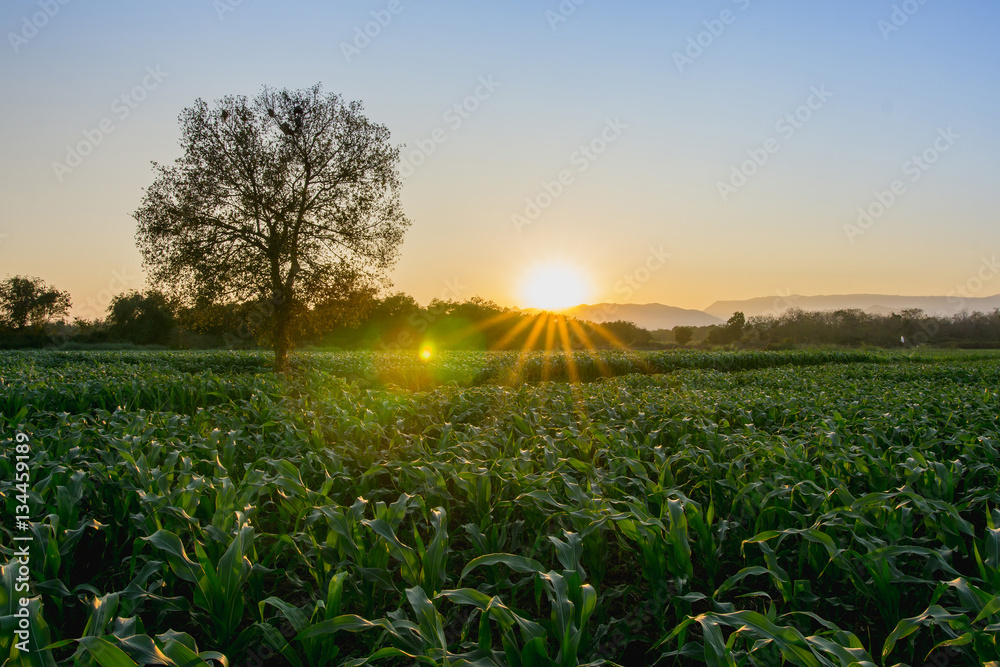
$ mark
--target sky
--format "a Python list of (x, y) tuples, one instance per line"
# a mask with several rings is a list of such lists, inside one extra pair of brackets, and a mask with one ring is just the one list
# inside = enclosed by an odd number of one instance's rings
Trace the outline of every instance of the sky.
[(716, 300), (775, 295), (864, 293), (987, 296), (1000, 292), (995, 255), (1000, 249), (1000, 122), (1000, 2), (993, 0), (704, 0), (665, 2), (590, 0), (421, 1), (217, 0), (5, 0), (0, 7), (0, 278), (30, 274), (72, 294), (75, 316), (100, 317), (114, 294), (146, 286), (132, 215), (153, 178), (150, 161), (168, 164), (180, 156), (178, 114), (198, 98), (211, 102), (228, 94), (254, 96), (263, 85), (300, 89), (322, 81), (325, 90), (362, 102), (369, 119), (386, 125), (403, 149), (403, 204), (411, 225), (391, 276), (393, 287), (418, 299), (483, 297), (510, 306), (530, 306), (524, 280), (559, 266), (576, 267), (583, 302), (662, 303), (701, 310)]

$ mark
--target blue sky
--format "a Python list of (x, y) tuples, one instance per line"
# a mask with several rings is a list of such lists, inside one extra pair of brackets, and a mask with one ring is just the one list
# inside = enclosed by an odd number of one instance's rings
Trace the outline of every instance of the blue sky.
[[(392, 276), (396, 287), (425, 302), (434, 297), (478, 295), (519, 306), (519, 283), (534, 266), (559, 261), (577, 265), (588, 279), (588, 301), (648, 301), (701, 309), (716, 300), (794, 293), (949, 294), (1000, 249), (1000, 191), (994, 186), (1000, 153), (1000, 3), (994, 1), (762, 0), (666, 2), (455, 2), (195, 0), (164, 2), (6, 0), (1, 7), (0, 136), (0, 276), (30, 273), (71, 292), (79, 315), (96, 316), (114, 292), (143, 285), (131, 214), (152, 177), (149, 161), (168, 163), (178, 156), (178, 113), (196, 99), (256, 93), (263, 84), (299, 89), (321, 80), (326, 89), (363, 102), (370, 118), (386, 125), (418, 165), (405, 180), (404, 205), (413, 223)], [(651, 252), (669, 253), (670, 259), (626, 293), (620, 284), (644, 265)], [(89, 137), (101, 139), (70, 171), (52, 166)], [(900, 194), (862, 229), (858, 209), (877, 212), (896, 180)], [(1000, 292), (999, 280), (985, 283), (978, 297)], [(592, 143), (603, 151), (591, 159), (579, 148)], [(552, 198), (560, 173), (569, 172), (568, 183)], [(915, 167), (910, 158), (925, 154), (934, 163)], [(354, 41), (367, 26), (374, 38)]]

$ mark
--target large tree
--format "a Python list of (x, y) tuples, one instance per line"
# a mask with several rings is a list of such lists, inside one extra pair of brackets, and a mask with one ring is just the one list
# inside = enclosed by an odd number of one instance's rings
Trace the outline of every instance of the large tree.
[(137, 242), (152, 281), (184, 303), (262, 303), (278, 371), (285, 370), (295, 320), (314, 306), (338, 297), (344, 285), (384, 285), (386, 271), (395, 261), (408, 221), (402, 212), (398, 171), (399, 148), (390, 144), (388, 128), (367, 119), (360, 102), (344, 102), (339, 95), (324, 93), (319, 85), (296, 91), (265, 88), (253, 101), (241, 96), (227, 96), (211, 107), (200, 99), (180, 114), (183, 154), (170, 168), (153, 163), (157, 176), (134, 215), (138, 223)]
[(63, 318), (68, 315), (71, 304), (70, 293), (61, 291), (47, 285), (41, 278), (25, 276), (13, 276), (0, 284), (0, 323), (15, 330), (23, 330), (28, 328), (39, 329), (50, 323), (53, 318)]

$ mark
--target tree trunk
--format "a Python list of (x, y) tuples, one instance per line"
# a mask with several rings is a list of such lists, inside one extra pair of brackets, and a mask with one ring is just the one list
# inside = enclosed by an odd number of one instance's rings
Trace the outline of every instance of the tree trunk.
[(278, 307), (276, 315), (277, 320), (275, 326), (274, 349), (274, 372), (279, 373), (285, 373), (288, 369), (288, 354), (290, 347), (290, 337), (291, 329), (290, 314), (286, 308)]

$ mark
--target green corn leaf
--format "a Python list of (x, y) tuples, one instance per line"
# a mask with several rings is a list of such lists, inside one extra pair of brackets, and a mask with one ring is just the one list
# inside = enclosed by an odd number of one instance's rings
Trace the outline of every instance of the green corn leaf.
[(406, 596), (416, 616), (421, 632), (426, 639), (434, 641), (434, 647), (447, 652), (447, 642), (445, 637), (442, 617), (428, 597), (425, 591), (419, 587), (414, 587), (406, 590)]
[(160, 529), (150, 536), (139, 538), (149, 542), (165, 553), (168, 563), (177, 576), (192, 583), (197, 583), (203, 575), (200, 565), (189, 558), (179, 537), (172, 532)]
[(389, 523), (381, 519), (363, 520), (362, 524), (368, 527), (374, 532), (385, 540), (391, 555), (402, 564), (402, 577), (411, 585), (419, 583), (420, 562), (416, 553), (409, 547), (399, 541)]
[(897, 642), (912, 634), (922, 627), (934, 624), (955, 620), (965, 620), (965, 616), (958, 614), (952, 614), (938, 605), (931, 605), (920, 615), (902, 620), (898, 623), (886, 640), (883, 646), (882, 655), (883, 661), (889, 655)]
[(536, 560), (529, 558), (512, 554), (502, 553), (496, 554), (489, 554), (475, 558), (468, 563), (463, 569), (460, 579), (464, 579), (471, 571), (478, 567), (500, 564), (506, 565), (516, 572), (525, 573), (541, 573), (545, 571), (544, 567)]
[(341, 631), (356, 632), (379, 628), (389, 629), (388, 622), (383, 620), (373, 622), (356, 615), (343, 615), (338, 617), (320, 622), (299, 633), (294, 639), (298, 641)]
[(138, 663), (134, 661), (123, 651), (115, 645), (100, 637), (92, 637), (83, 637), (77, 640), (102, 667), (138, 667)]

